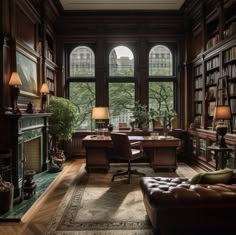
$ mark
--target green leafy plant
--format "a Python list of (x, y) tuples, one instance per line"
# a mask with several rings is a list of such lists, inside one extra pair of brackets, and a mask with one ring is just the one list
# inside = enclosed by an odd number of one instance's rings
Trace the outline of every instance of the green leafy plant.
[(49, 117), (49, 134), (51, 135), (50, 146), (50, 150), (55, 151), (57, 150), (57, 145), (59, 141), (64, 140), (70, 140), (72, 137), (72, 135), (75, 130), (79, 117), (79, 112), (77, 106), (73, 104), (70, 100), (60, 97), (52, 97), (49, 104), (48, 108), (48, 112), (53, 114)]
[(147, 108), (147, 105), (143, 105), (138, 102), (135, 102), (135, 105), (133, 109), (132, 108), (133, 117), (136, 121), (139, 124), (137, 125), (145, 124), (143, 123), (148, 124), (150, 120), (150, 114)]

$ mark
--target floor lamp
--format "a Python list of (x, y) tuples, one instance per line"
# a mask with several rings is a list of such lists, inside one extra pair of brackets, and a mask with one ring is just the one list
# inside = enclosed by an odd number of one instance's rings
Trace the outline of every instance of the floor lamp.
[(95, 107), (92, 109), (91, 118), (91, 132), (92, 130), (92, 120), (96, 120), (97, 130), (97, 136), (98, 136), (102, 135), (103, 137), (103, 132), (102, 130), (105, 126), (105, 120), (109, 119), (109, 116), (108, 107)]

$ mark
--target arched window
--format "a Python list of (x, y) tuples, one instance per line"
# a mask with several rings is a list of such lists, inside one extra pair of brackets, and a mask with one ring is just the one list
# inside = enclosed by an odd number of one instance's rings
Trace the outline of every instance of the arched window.
[(72, 50), (72, 51), (70, 55), (70, 77), (94, 77), (95, 75), (95, 58), (94, 53), (89, 47), (85, 46), (79, 46)]
[(124, 46), (117, 46), (110, 51), (109, 58), (109, 76), (113, 76), (120, 77), (120, 76), (124, 77), (133, 77), (134, 75), (134, 57), (132, 52), (128, 47)]
[(95, 104), (95, 56), (93, 51), (87, 46), (79, 46), (74, 48), (69, 55), (69, 77), (67, 78), (68, 84), (69, 98), (79, 109), (80, 114), (77, 127), (79, 129), (91, 129), (91, 111)]
[(170, 50), (167, 46), (163, 45), (155, 45), (150, 49), (149, 56), (149, 108), (154, 110), (158, 116), (170, 117), (177, 108), (176, 105), (177, 104), (176, 95), (177, 80), (175, 75), (174, 56), (175, 50)]
[(171, 52), (168, 47), (167, 47), (163, 45), (156, 45), (150, 50), (149, 55), (149, 76), (173, 76), (173, 57)]
[(114, 126), (117, 130), (122, 124), (122, 127), (129, 127), (130, 118), (132, 114), (130, 110), (131, 110), (134, 105), (135, 95), (135, 91), (134, 68), (134, 56), (131, 50), (126, 46), (122, 46), (120, 45), (115, 47), (110, 51), (109, 56), (109, 70), (108, 85), (109, 93), (108, 91), (109, 99), (109, 103), (110, 121)]

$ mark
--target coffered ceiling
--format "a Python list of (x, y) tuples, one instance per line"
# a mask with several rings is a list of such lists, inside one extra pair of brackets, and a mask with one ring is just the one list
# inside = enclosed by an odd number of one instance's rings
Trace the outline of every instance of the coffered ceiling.
[(60, 0), (61, 3), (65, 11), (66, 10), (179, 10), (182, 5), (184, 1), (185, 0)]

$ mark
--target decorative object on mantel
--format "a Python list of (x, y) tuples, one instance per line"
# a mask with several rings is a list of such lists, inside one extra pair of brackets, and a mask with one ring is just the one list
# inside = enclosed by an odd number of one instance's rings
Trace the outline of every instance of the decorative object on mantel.
[(17, 72), (13, 72), (9, 81), (9, 86), (11, 86), (11, 92), (12, 108), (12, 112), (16, 114), (19, 113), (20, 113), (20, 111), (17, 105), (18, 98), (19, 94), (19, 86), (23, 84), (22, 83), (18, 73)]
[(53, 171), (54, 172), (62, 170), (62, 165), (65, 160), (64, 153), (59, 150), (59, 143), (64, 140), (71, 140), (73, 132), (74, 132), (78, 123), (79, 113), (77, 106), (73, 104), (70, 100), (60, 97), (52, 97), (49, 104), (48, 108), (48, 112), (53, 114), (49, 118), (49, 127), (48, 131), (50, 135), (49, 146), (50, 163), (50, 167), (49, 171)]
[(5, 212), (10, 210), (11, 208), (12, 210), (13, 205), (14, 187), (10, 182), (4, 181), (0, 174), (0, 212)]
[(31, 102), (29, 102), (27, 106), (26, 114), (27, 113), (32, 114), (33, 112), (33, 106)]
[(41, 96), (42, 94), (41, 101), (41, 111), (39, 112), (46, 112), (47, 106), (47, 94), (49, 94), (49, 89), (47, 83), (43, 83), (41, 88), (40, 90)]

